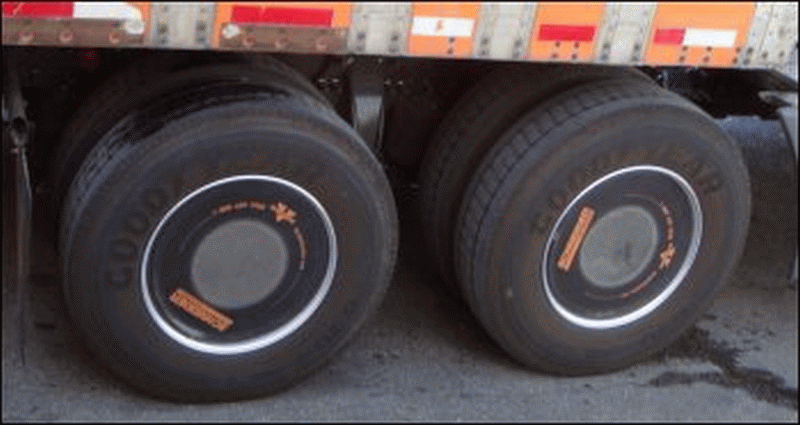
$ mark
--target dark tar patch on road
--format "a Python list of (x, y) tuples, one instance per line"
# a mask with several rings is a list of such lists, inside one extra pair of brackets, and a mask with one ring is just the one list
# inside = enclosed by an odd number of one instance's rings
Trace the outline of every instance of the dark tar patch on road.
[(786, 387), (782, 378), (768, 371), (738, 366), (737, 357), (742, 350), (730, 347), (723, 342), (712, 341), (709, 336), (709, 332), (696, 327), (692, 327), (674, 343), (654, 356), (653, 360), (663, 363), (670, 359), (688, 359), (704, 361), (712, 363), (719, 367), (723, 372), (683, 373), (670, 371), (663, 373), (649, 381), (645, 386), (660, 387), (675, 385), (690, 385), (697, 382), (703, 382), (728, 388), (738, 388), (747, 392), (753, 399), (766, 402), (775, 405), (798, 410), (798, 389)]

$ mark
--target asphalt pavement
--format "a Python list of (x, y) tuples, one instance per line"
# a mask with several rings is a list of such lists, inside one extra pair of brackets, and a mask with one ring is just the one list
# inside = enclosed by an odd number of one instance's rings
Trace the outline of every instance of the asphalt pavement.
[(21, 367), (14, 346), (14, 287), (3, 263), (3, 358), (2, 421), (568, 421), (798, 421), (798, 309), (797, 284), (787, 281), (797, 243), (797, 166), (777, 122), (748, 118), (729, 118), (720, 122), (740, 143), (751, 174), (754, 199), (750, 235), (738, 268), (708, 313), (665, 351), (637, 365), (614, 373), (583, 377), (558, 377), (529, 370), (513, 362), (486, 334), (461, 301), (449, 294), (437, 280), (431, 260), (425, 257), (415, 214), (413, 184), (398, 197), (402, 223), (399, 266), (384, 303), (345, 351), (315, 375), (280, 394), (244, 402), (205, 404), (177, 404), (141, 396), (111, 375), (81, 345), (59, 299), (56, 257), (43, 224), (35, 226), (34, 263), (27, 320), (26, 365)]

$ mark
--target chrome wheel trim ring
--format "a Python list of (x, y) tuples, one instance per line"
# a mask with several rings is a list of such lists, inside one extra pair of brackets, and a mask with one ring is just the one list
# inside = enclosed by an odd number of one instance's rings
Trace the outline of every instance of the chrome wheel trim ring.
[[(702, 212), (699, 199), (689, 183), (683, 177), (671, 170), (656, 165), (638, 165), (617, 170), (602, 177), (594, 182), (578, 194), (567, 206), (557, 220), (548, 238), (542, 258), (540, 271), (542, 276), (544, 289), (548, 302), (562, 318), (575, 325), (585, 328), (603, 330), (627, 325), (640, 319), (650, 314), (665, 302), (677, 289), (683, 281), (694, 263), (700, 245), (703, 227)], [(550, 287), (547, 269), (547, 260), (554, 241), (555, 231), (561, 224), (571, 209), (586, 195), (602, 184), (612, 179), (628, 173), (639, 172), (658, 172), (667, 176), (679, 185), (687, 199), (692, 211), (692, 234), (686, 256), (678, 271), (663, 291), (644, 305), (633, 311), (614, 318), (602, 319), (596, 319), (580, 315), (568, 309), (557, 300)]]
[[(149, 238), (144, 250), (144, 254), (140, 269), (140, 286), (146, 310), (159, 329), (176, 342), (195, 351), (218, 355), (235, 355), (255, 351), (274, 344), (294, 332), (310, 318), (321, 304), (332, 284), (338, 258), (337, 243), (333, 225), (327, 213), (318, 200), (302, 187), (281, 178), (267, 175), (240, 175), (220, 179), (202, 186), (180, 200), (161, 219)], [(169, 324), (158, 311), (148, 289), (147, 270), (151, 249), (155, 240), (164, 224), (185, 204), (191, 199), (216, 186), (241, 180), (260, 180), (286, 186), (303, 196), (312, 204), (323, 221), (327, 232), (329, 254), (327, 268), (319, 289), (312, 299), (300, 313), (278, 328), (264, 335), (240, 342), (228, 344), (212, 344), (191, 339)]]

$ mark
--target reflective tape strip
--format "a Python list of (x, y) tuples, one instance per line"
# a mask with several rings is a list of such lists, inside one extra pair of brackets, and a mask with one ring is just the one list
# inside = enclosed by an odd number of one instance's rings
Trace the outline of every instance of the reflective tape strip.
[(682, 45), (685, 36), (686, 30), (682, 28), (675, 29), (669, 28), (671, 29), (657, 29), (654, 35), (653, 39), (653, 43), (658, 44), (678, 45)]
[(541, 41), (554, 41), (558, 40), (563, 41), (589, 41), (593, 40), (596, 30), (595, 26), (560, 25), (559, 25), (541, 25), (539, 31), (539, 35), (538, 39)]
[(737, 30), (702, 29), (694, 28), (674, 28), (666, 29), (660, 28), (654, 33), (653, 43), (658, 44), (710, 47), (720, 47), (729, 48), (734, 47), (737, 35)]
[(413, 17), (413, 22), (411, 31), (411, 35), (451, 37), (471, 37), (475, 21), (474, 19), (452, 18), (448, 18), (425, 16)]
[(248, 6), (235, 5), (232, 9), (231, 14), (231, 22), (237, 23), (281, 24), (286, 25), (313, 26), (332, 27), (333, 13), (332, 9), (270, 7)]
[(142, 20), (142, 13), (138, 8), (124, 2), (74, 2), (73, 18), (103, 19)]
[(682, 45), (691, 46), (716, 47), (731, 48), (735, 46), (737, 34), (736, 30), (701, 29), (692, 28), (687, 28), (685, 34)]
[(52, 18), (67, 18), (72, 17), (73, 11), (73, 2), (3, 2), (2, 16), (27, 17)]

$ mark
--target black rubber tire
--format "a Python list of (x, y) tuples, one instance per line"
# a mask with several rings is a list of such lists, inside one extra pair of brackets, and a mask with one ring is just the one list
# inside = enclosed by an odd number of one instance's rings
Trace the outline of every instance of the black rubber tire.
[[(50, 211), (60, 211), (67, 190), (85, 157), (98, 140), (129, 112), (144, 107), (155, 99), (198, 85), (225, 82), (246, 82), (256, 85), (281, 87), (286, 90), (298, 91), (329, 105), (328, 100), (304, 77), (284, 64), (270, 57), (261, 55), (250, 61), (237, 56), (198, 59), (184, 55), (153, 55), (110, 77), (77, 109), (61, 137), (50, 166), (49, 184), (52, 188)], [(211, 60), (217, 60), (212, 63), (203, 63)]]
[[(523, 364), (549, 372), (571, 375), (605, 372), (627, 366), (668, 345), (709, 307), (717, 291), (724, 285), (742, 251), (748, 227), (750, 211), (750, 190), (748, 173), (738, 148), (708, 115), (686, 100), (653, 85), (633, 83), (629, 80), (611, 80), (588, 84), (571, 90), (542, 104), (506, 131), (478, 169), (467, 190), (459, 213), (456, 238), (457, 270), (466, 298), (483, 326), (506, 351)], [(619, 322), (579, 321), (557, 310), (547, 291), (554, 295), (555, 282), (546, 288), (546, 275), (553, 283), (562, 278), (549, 272), (553, 264), (545, 261), (550, 238), (565, 241), (569, 232), (552, 233), (565, 211), (574, 211), (572, 202), (592, 190), (592, 185), (614, 172), (624, 173), (644, 164), (673, 172), (688, 183), (702, 212), (687, 216), (702, 217), (702, 229), (675, 225), (676, 240), (698, 238), (695, 260), (676, 260), (673, 268), (669, 261), (652, 280), (632, 280), (644, 294), (651, 289), (666, 298), (639, 299), (635, 289), (614, 301), (642, 316), (608, 316)], [(659, 255), (652, 257), (649, 267), (660, 270)], [(585, 292), (578, 291), (576, 297), (588, 300)], [(609, 191), (607, 196), (620, 198), (619, 192)], [(584, 311), (563, 309), (578, 316)], [(651, 196), (653, 192), (642, 189), (642, 196)], [(658, 289), (673, 285), (674, 292)], [(628, 301), (635, 300), (645, 307), (635, 306)]]
[[(146, 394), (179, 401), (202, 401), (242, 399), (278, 391), (311, 374), (341, 350), (382, 299), (389, 283), (397, 251), (397, 216), (389, 184), (379, 163), (357, 134), (325, 104), (305, 95), (274, 88), (227, 84), (194, 88), (156, 99), (144, 109), (132, 112), (106, 133), (84, 161), (67, 195), (60, 233), (65, 300), (72, 317), (91, 350), (116, 374)], [(148, 308), (140, 268), (145, 258), (157, 258), (156, 243), (147, 245), (163, 217), (170, 217), (172, 207), (204, 184), (237, 175), (265, 175), (291, 182), (311, 194), (329, 217), (339, 252), (328, 292), (312, 292), (324, 296), (311, 314), (273, 341), (238, 354), (208, 353), (190, 346), (164, 332)], [(313, 253), (317, 246), (312, 232), (305, 239), (308, 252)], [(197, 210), (205, 214), (212, 209), (203, 203)], [(307, 268), (315, 266), (315, 257), (309, 254)], [(302, 282), (314, 282), (313, 278), (302, 277)]]
[(437, 128), (420, 166), (420, 210), (423, 218), (425, 238), (432, 256), (438, 260), (440, 277), (450, 289), (455, 289), (455, 277), (453, 269), (453, 234), (456, 218), (465, 189), (477, 166), (507, 128), (533, 107), (554, 95), (584, 83), (604, 79), (626, 77), (644, 82), (653, 82), (648, 76), (635, 68), (597, 67), (571, 67), (557, 66), (536, 71), (516, 68), (502, 69), (489, 74), (464, 94), (448, 113)]

